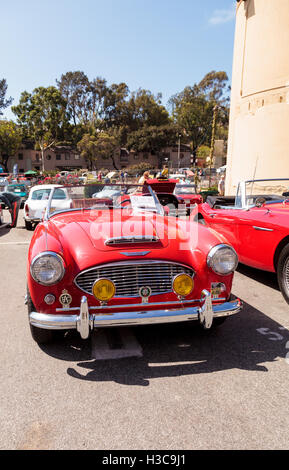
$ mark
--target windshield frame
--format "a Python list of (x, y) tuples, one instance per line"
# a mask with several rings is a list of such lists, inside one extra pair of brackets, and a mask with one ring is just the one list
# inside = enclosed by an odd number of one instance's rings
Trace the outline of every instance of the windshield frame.
[[(91, 211), (97, 209), (92, 207), (74, 208), (62, 209), (56, 210), (50, 213), (50, 209), (52, 205), (53, 197), (54, 194), (57, 189), (67, 189), (75, 187), (79, 188), (80, 187), (94, 186), (94, 184), (89, 185), (63, 185), (56, 187), (51, 188), (51, 191), (47, 203), (44, 216), (44, 221), (48, 221), (48, 220), (56, 215), (63, 213), (79, 211)], [(156, 213), (160, 215), (164, 216), (165, 212), (164, 208), (161, 204), (156, 194), (150, 186), (146, 186), (150, 194), (143, 194), (142, 189), (142, 185), (136, 184), (135, 185), (129, 184), (123, 184), (119, 186), (128, 187), (135, 186), (137, 190), (139, 187), (141, 193), (140, 196), (150, 195), (153, 199), (155, 203), (156, 211), (152, 211), (151, 209), (141, 208), (135, 208), (136, 212), (141, 211), (148, 213)], [(115, 205), (111, 206), (101, 207), (96, 210), (120, 210), (127, 209), (128, 206)], [(126, 195), (129, 197), (129, 194)], [(132, 210), (134, 209), (132, 206)]]
[[(237, 209), (248, 210), (253, 207), (255, 207), (255, 204), (248, 204), (248, 200), (249, 194), (247, 194), (248, 184), (253, 183), (251, 184), (263, 182), (284, 181), (288, 181), (288, 187), (289, 185), (289, 178), (275, 178), (267, 179), (263, 178), (265, 179), (260, 179), (246, 180), (239, 183), (237, 188), (235, 200), (235, 204), (234, 208)], [(271, 204), (279, 202), (282, 202), (285, 198), (284, 196), (280, 196), (280, 201), (276, 200), (268, 201), (267, 200), (265, 204)], [(230, 206), (227, 207), (230, 208)]]
[[(192, 183), (187, 183), (181, 184), (183, 183), (177, 183), (173, 194), (178, 195), (195, 194), (193, 195), (197, 194), (197, 189), (196, 184)], [(190, 193), (184, 192), (178, 192), (177, 190), (182, 188), (193, 188), (194, 190), (195, 191)]]

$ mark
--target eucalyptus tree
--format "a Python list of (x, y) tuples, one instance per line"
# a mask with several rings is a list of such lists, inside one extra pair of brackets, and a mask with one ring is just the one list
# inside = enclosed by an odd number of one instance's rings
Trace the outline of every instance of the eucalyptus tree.
[(6, 98), (6, 95), (8, 86), (6, 80), (7, 79), (1, 79), (0, 82), (0, 115), (3, 115), (3, 110), (10, 106), (13, 100), (10, 96), (10, 98)]
[(172, 115), (174, 120), (181, 128), (191, 144), (192, 152), (195, 162), (197, 155), (198, 148), (202, 145), (210, 145), (212, 133), (212, 126), (215, 106), (218, 110), (217, 117), (217, 127), (216, 138), (220, 135), (225, 136), (228, 124), (229, 108), (229, 95), (228, 78), (225, 72), (217, 72), (213, 71), (205, 75), (206, 76), (199, 83), (192, 86), (188, 86), (181, 92), (175, 95), (170, 99), (169, 104), (172, 109)]
[(67, 104), (67, 111), (74, 125), (81, 124), (85, 125), (89, 122), (90, 110), (90, 83), (88, 78), (84, 72), (80, 71), (71, 72), (71, 71), (62, 75), (60, 81), (56, 80), (57, 85), (60, 92)]
[(66, 101), (62, 96), (60, 92), (57, 88), (53, 87), (44, 88), (43, 86), (35, 89), (32, 93), (23, 92), (20, 98), (19, 105), (12, 107), (12, 112), (17, 116), (17, 121), (23, 132), (23, 135), (32, 139), (35, 143), (36, 147), (40, 149), (42, 157), (42, 170), (44, 170), (44, 151), (56, 144), (63, 136), (63, 131), (68, 122), (68, 118), (66, 110)]

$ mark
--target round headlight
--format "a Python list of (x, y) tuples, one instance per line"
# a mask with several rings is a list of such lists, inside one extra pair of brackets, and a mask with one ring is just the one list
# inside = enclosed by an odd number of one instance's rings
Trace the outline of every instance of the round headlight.
[(93, 288), (93, 294), (95, 298), (101, 302), (105, 302), (109, 301), (112, 297), (114, 297), (116, 289), (114, 283), (111, 281), (107, 279), (99, 279), (94, 283)]
[(30, 271), (32, 276), (34, 280), (40, 284), (47, 286), (53, 285), (59, 282), (63, 277), (65, 271), (62, 258), (57, 254), (53, 252), (45, 252), (40, 254), (34, 258), (31, 264)]
[(216, 246), (212, 248), (208, 255), (207, 262), (208, 266), (216, 273), (222, 275), (228, 275), (234, 272), (237, 267), (238, 263), (238, 259), (237, 255), (235, 251), (231, 246), (222, 244)]
[(187, 274), (179, 274), (174, 278), (173, 285), (173, 289), (176, 294), (183, 297), (190, 295), (193, 290), (194, 286), (194, 282), (192, 278), (192, 277)]

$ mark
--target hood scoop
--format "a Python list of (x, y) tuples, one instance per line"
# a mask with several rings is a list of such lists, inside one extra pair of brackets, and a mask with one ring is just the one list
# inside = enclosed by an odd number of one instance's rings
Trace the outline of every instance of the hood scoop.
[(108, 246), (124, 245), (133, 244), (157, 243), (161, 240), (156, 236), (146, 235), (148, 236), (142, 235), (137, 235), (135, 236), (128, 236), (116, 237), (110, 238), (105, 241), (105, 245)]

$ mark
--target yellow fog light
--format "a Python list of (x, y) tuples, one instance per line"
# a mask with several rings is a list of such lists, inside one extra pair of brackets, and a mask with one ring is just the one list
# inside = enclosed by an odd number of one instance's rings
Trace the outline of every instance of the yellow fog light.
[(173, 285), (173, 289), (174, 291), (178, 296), (185, 297), (191, 294), (194, 288), (194, 282), (192, 278), (187, 274), (179, 274), (174, 278)]
[(115, 286), (113, 282), (107, 279), (99, 279), (94, 283), (93, 288), (93, 294), (97, 300), (98, 300), (102, 302), (106, 302), (110, 300), (115, 294), (115, 290), (116, 292)]

